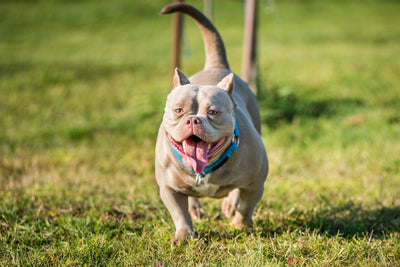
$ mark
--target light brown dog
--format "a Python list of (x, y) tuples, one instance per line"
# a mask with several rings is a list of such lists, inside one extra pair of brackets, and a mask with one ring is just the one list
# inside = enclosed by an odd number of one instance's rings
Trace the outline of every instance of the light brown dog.
[(230, 71), (221, 37), (210, 21), (199, 11), (190, 5), (182, 3), (175, 3), (165, 7), (161, 13), (181, 12), (191, 16), (197, 23), (202, 33), (206, 51), (205, 69), (188, 78), (176, 68), (173, 83), (173, 89), (167, 98), (162, 124), (159, 129), (156, 147), (156, 179), (160, 189), (160, 195), (170, 214), (176, 227), (175, 240), (195, 236), (191, 218), (199, 219), (203, 212), (198, 197), (225, 198), (222, 205), (222, 212), (228, 218), (234, 215), (232, 223), (236, 228), (252, 225), (252, 214), (263, 193), (264, 183), (268, 173), (268, 162), (266, 152), (260, 136), (260, 116), (255, 97), (246, 83)]

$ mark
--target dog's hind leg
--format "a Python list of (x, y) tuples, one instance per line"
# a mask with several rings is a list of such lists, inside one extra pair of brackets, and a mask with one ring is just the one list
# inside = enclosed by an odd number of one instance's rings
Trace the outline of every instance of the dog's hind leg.
[(221, 208), (222, 212), (226, 218), (231, 218), (235, 213), (236, 208), (238, 207), (239, 203), (240, 192), (239, 189), (235, 189), (231, 191), (227, 197), (223, 200)]
[(189, 208), (188, 206), (189, 212), (190, 214), (193, 219), (197, 220), (201, 219), (204, 215), (204, 210), (201, 205), (200, 201), (196, 198), (192, 197), (189, 197), (189, 204), (188, 202)]

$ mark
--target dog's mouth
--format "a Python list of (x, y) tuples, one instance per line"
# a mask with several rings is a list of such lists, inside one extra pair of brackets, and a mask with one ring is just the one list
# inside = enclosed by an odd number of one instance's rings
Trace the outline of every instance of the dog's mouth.
[(215, 142), (211, 143), (203, 140), (196, 135), (192, 135), (187, 138), (181, 142), (178, 142), (175, 140), (167, 133), (168, 138), (170, 142), (174, 149), (178, 152), (182, 159), (183, 164), (196, 173), (202, 173), (204, 169), (207, 165), (210, 158), (223, 148), (228, 137), (224, 137)]

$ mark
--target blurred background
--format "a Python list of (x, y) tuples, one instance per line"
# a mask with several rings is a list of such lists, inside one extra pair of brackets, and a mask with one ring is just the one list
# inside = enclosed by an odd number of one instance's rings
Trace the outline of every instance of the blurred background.
[[(70, 1), (65, 0), (11, 1), (2, 0), (0, 5), (0, 247), (4, 247), (3, 262), (10, 263), (13, 255), (28, 256), (17, 249), (24, 245), (38, 250), (44, 244), (50, 244), (46, 255), (53, 255), (62, 263), (62, 256), (50, 248), (65, 236), (72, 243), (83, 237), (89, 238), (98, 229), (86, 225), (79, 238), (68, 231), (58, 232), (62, 223), (66, 229), (76, 229), (73, 222), (84, 220), (96, 222), (98, 218), (123, 218), (126, 232), (139, 239), (145, 227), (171, 232), (171, 223), (158, 196), (158, 189), (154, 179), (154, 145), (166, 98), (170, 88), (172, 32), (172, 16), (159, 14), (161, 8), (169, 2), (160, 0)], [(384, 232), (395, 234), (398, 242), (400, 225), (400, 109), (400, 2), (392, 0), (338, 0), (332, 1), (310, 0), (258, 0), (258, 55), (259, 77), (258, 98), (262, 119), (262, 137), (270, 156), (270, 172), (264, 196), (255, 215), (256, 222), (272, 232), (280, 229), (309, 228), (334, 235), (338, 232), (353, 237), (365, 232), (382, 237)], [(240, 75), (242, 56), (244, 7), (242, 1), (216, 0), (214, 4), (213, 21), (224, 41), (232, 71)], [(203, 68), (204, 48), (201, 34), (191, 19), (185, 18), (184, 25), (181, 68), (188, 77)], [(219, 201), (204, 200), (211, 217), (219, 213)], [(31, 232), (37, 233), (38, 243), (27, 243)], [(187, 2), (203, 10), (203, 1), (188, 0)], [(113, 235), (104, 237), (107, 243)]]

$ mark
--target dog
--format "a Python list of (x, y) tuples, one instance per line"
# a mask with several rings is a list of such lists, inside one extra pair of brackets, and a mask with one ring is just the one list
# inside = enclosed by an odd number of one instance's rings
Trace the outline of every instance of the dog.
[(222, 212), (227, 219), (233, 216), (232, 225), (238, 229), (252, 225), (252, 215), (255, 207), (263, 195), (264, 185), (269, 170), (267, 154), (260, 136), (261, 120), (255, 96), (244, 81), (230, 71), (223, 42), (218, 32), (211, 22), (197, 9), (187, 4), (177, 2), (163, 7), (162, 14), (181, 12), (192, 17), (201, 31), (205, 43), (206, 57), (204, 69), (188, 78), (177, 68), (174, 73), (172, 90), (167, 98), (162, 122), (159, 128), (156, 144), (155, 173), (161, 197), (173, 220), (176, 230), (174, 237), (176, 241), (196, 236), (191, 219), (200, 219), (204, 212), (198, 198), (203, 197), (221, 198), (225, 197), (222, 203)]

